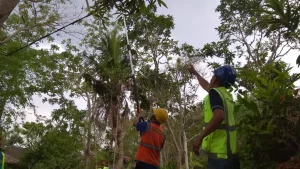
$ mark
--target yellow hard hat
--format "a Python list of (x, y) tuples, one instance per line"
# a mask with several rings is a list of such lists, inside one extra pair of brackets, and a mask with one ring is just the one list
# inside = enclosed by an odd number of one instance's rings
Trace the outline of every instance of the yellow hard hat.
[(168, 114), (166, 109), (160, 108), (156, 108), (154, 109), (153, 110), (153, 114), (158, 122), (161, 124), (162, 124), (166, 122), (168, 118)]

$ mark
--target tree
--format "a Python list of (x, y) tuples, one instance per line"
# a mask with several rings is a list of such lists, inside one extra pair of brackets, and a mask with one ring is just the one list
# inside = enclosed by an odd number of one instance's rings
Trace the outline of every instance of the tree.
[[(289, 160), (296, 152), (299, 148), (299, 141), (295, 138), (299, 137), (299, 133), (294, 127), (299, 126), (299, 122), (295, 121), (299, 113), (297, 109), (299, 100), (294, 93), (295, 86), (293, 84), (295, 80), (299, 79), (299, 74), (289, 75), (289, 71), (291, 68), (287, 67), (285, 63), (281, 62), (273, 63), (264, 68), (261, 73), (255, 74), (247, 72), (247, 76), (251, 77), (251, 81), (258, 86), (248, 94), (238, 95), (238, 100), (241, 106), (247, 108), (240, 111), (236, 110), (245, 118), (241, 117), (239, 134), (244, 137), (242, 145), (243, 147), (242, 152), (244, 152), (245, 163), (250, 166), (257, 168), (264, 168), (264, 166), (268, 166)], [(276, 68), (276, 64), (280, 64), (281, 68)], [(246, 72), (242, 71), (242, 75)]]
[(298, 1), (288, 0), (269, 0), (265, 2), (264, 2), (262, 11), (263, 15), (263, 19), (261, 22), (257, 23), (264, 28), (266, 28), (267, 26), (268, 32), (266, 33), (267, 37), (272, 31), (276, 31), (281, 30), (283, 34), (284, 32), (284, 37), (288, 39), (294, 38), (294, 40), (299, 40), (299, 33), (300, 29), (298, 29), (300, 21), (300, 13), (299, 15), (300, 4)]
[[(300, 5), (298, 1), (292, 1), (286, 0), (288, 1), (280, 0), (270, 0), (265, 2), (265, 7), (266, 5), (267, 9), (263, 9), (262, 11), (264, 19), (260, 22), (257, 24), (264, 28), (268, 27), (268, 31), (266, 35), (273, 31), (277, 31), (279, 30), (283, 32), (284, 34), (284, 38), (287, 39), (300, 42), (300, 36), (299, 38), (300, 31), (299, 27), (300, 21), (300, 15), (299, 11), (300, 9)], [(296, 62), (299, 67), (300, 63), (300, 55), (299, 55)]]
[[(89, 54), (85, 51), (82, 53), (86, 60), (87, 65), (91, 68), (86, 70), (95, 76), (93, 78), (88, 74), (85, 75), (85, 81), (94, 88), (95, 93), (96, 93), (104, 104), (105, 114), (103, 119), (99, 119), (99, 114), (95, 117), (98, 120), (105, 120), (109, 119), (109, 124), (113, 134), (113, 140), (118, 148), (119, 159), (117, 164), (117, 168), (121, 168), (123, 164), (124, 148), (123, 144), (124, 130), (122, 130), (128, 126), (128, 116), (130, 112), (127, 102), (124, 95), (125, 94), (125, 90), (129, 88), (129, 81), (128, 77), (130, 74), (128, 62), (124, 56), (124, 52), (125, 46), (122, 46), (121, 37), (118, 32), (118, 28), (116, 28), (111, 32), (100, 30), (92, 26), (88, 35), (82, 43), (90, 47), (89, 48), (94, 50), (93, 53)], [(97, 37), (100, 37), (99, 41)]]
[(82, 145), (82, 138), (77, 131), (71, 130), (66, 129), (72, 125), (68, 126), (67, 123), (60, 124), (55, 127), (49, 123), (45, 125), (41, 124), (32, 123), (30, 124), (25, 124), (25, 129), (22, 130), (22, 134), (24, 134), (25, 138), (30, 144), (21, 160), (22, 164), (29, 168), (77, 168), (82, 168), (83, 166), (81, 151)]
[(115, 0), (111, 1), (107, 0), (101, 1), (103, 0), (98, 0), (94, 2), (96, 3), (92, 6), (92, 10), (94, 14), (95, 12), (95, 16), (103, 17), (103, 14), (107, 12), (107, 11), (111, 11), (115, 8), (117, 12), (116, 13), (121, 15), (122, 14), (127, 15), (131, 15), (137, 13), (144, 13), (148, 10), (146, 9), (149, 5), (150, 6), (156, 5), (156, 3), (160, 6), (162, 6), (167, 7), (165, 3), (161, 0), (129, 0), (121, 1)]
[[(1, 46), (5, 45), (12, 40), (14, 41), (16, 40), (27, 44), (45, 35), (58, 28), (59, 26), (69, 22), (71, 16), (65, 16), (61, 9), (64, 8), (64, 5), (69, 5), (73, 2), (69, 1), (60, 0), (50, 1), (44, 1), (26, 0), (18, 3), (18, 9), (8, 17), (3, 29), (0, 30), (0, 44)], [(47, 37), (47, 41), (52, 41), (55, 39), (51, 36)], [(7, 51), (8, 53), (12, 51)], [(11, 3), (15, 1), (10, 2)]]

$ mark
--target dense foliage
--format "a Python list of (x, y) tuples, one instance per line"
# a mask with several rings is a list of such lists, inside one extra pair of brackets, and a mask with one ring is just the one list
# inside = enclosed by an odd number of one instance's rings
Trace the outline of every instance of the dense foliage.
[[(26, 148), (19, 163), (22, 168), (43, 169), (72, 169), (101, 167), (101, 161), (105, 160), (112, 166), (119, 169), (132, 167), (139, 140), (139, 135), (131, 124), (136, 116), (131, 73), (126, 37), (123, 31), (123, 19), (120, 14), (126, 15), (126, 22), (135, 71), (142, 114), (146, 118), (150, 116), (152, 107), (167, 107), (170, 117), (165, 127), (167, 138), (164, 149), (161, 153), (161, 168), (206, 168), (206, 156), (195, 157), (191, 149), (192, 141), (199, 135), (203, 125), (203, 104), (197, 97), (198, 86), (194, 83), (193, 78), (187, 71), (188, 61), (198, 65), (207, 64), (209, 70), (223, 63), (234, 65), (238, 73), (238, 81), (231, 91), (236, 97), (235, 112), (238, 129), (238, 145), (243, 169), (288, 168), (297, 168), (300, 148), (300, 102), (299, 91), (294, 84), (300, 80), (300, 73), (291, 73), (291, 67), (280, 59), (293, 51), (300, 51), (300, 35), (299, 20), (300, 2), (293, 0), (230, 0), (221, 0), (215, 11), (220, 13), (220, 24), (216, 29), (219, 35), (219, 41), (208, 43), (199, 49), (187, 43), (181, 44), (171, 37), (171, 33), (175, 26), (173, 16), (156, 14), (158, 6), (167, 6), (162, 0), (153, 0), (95, 1), (91, 5), (88, 0), (82, 13), (93, 13), (93, 19), (80, 22), (77, 26), (84, 31), (65, 30), (63, 34), (48, 37), (45, 41), (49, 43), (62, 38), (60, 45), (66, 49), (61, 52), (59, 46), (52, 44), (50, 49), (38, 49), (33, 46), (24, 49), (10, 56), (6, 55), (37, 38), (51, 32), (63, 24), (70, 22), (62, 13), (64, 5), (69, 5), (73, 2), (57, 0), (57, 5), (51, 1), (39, 2), (24, 1), (17, 5), (18, 10), (11, 15), (0, 30), (0, 117), (3, 122), (1, 128), (1, 146), (4, 150), (12, 145)], [(45, 112), (38, 112), (35, 100), (38, 96), (43, 103), (53, 106), (50, 117), (40, 116)], [(33, 112), (37, 120), (33, 122), (24, 121), (29, 112)], [(300, 65), (300, 57), (291, 59)], [(78, 101), (86, 106), (82, 108), (77, 105)], [(206, 71), (201, 69), (200, 73), (206, 77)], [(223, 62), (215, 62), (215, 58), (221, 58)], [(242, 59), (245, 63), (238, 62)], [(7, 168), (13, 167), (8, 164)]]

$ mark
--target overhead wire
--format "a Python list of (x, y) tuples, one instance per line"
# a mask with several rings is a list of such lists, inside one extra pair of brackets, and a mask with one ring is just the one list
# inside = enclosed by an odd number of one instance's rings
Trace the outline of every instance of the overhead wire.
[(36, 40), (28, 44), (23, 46), (20, 48), (19, 48), (16, 50), (5, 55), (8, 56), (9, 56), (26, 48), (32, 45), (37, 42), (42, 40), (50, 36), (55, 33), (60, 31), (67, 27), (76, 23), (92, 15), (92, 13), (91, 13), (87, 14), (87, 15), (72, 22), (52, 32), (43, 36)]

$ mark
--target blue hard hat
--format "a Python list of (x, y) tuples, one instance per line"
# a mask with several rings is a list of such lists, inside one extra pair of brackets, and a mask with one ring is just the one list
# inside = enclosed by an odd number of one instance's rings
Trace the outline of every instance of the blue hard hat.
[(225, 66), (222, 66), (218, 68), (213, 71), (214, 75), (219, 79), (224, 86), (227, 87), (233, 86), (236, 80), (236, 72), (232, 67), (228, 65), (223, 65)]

